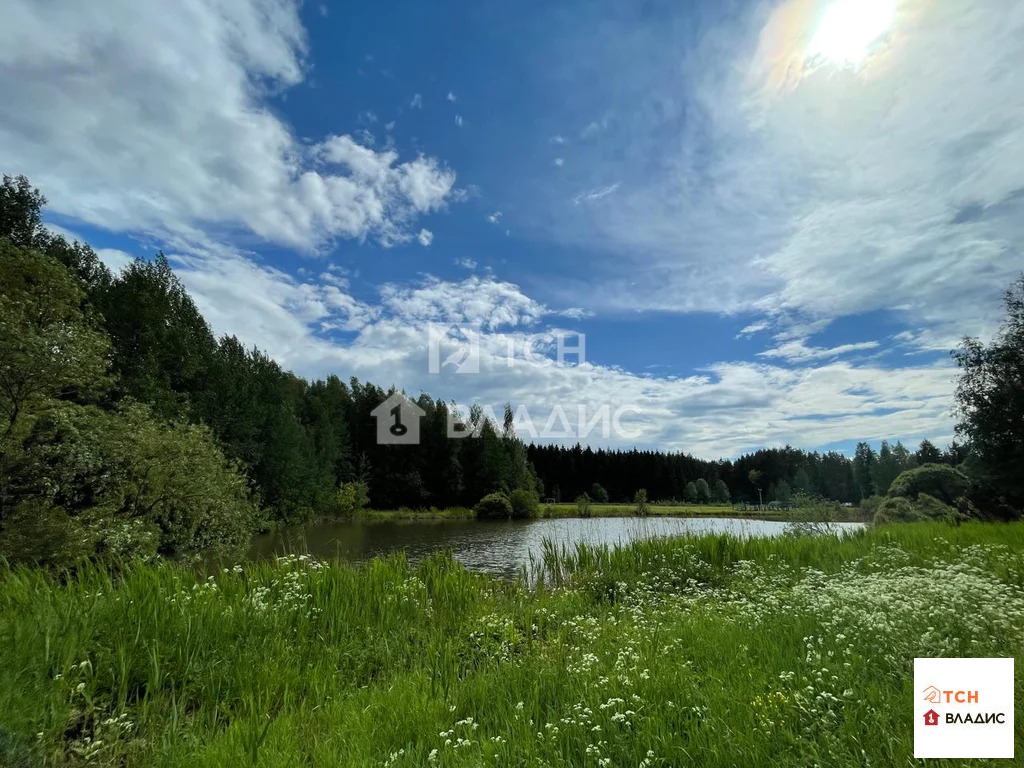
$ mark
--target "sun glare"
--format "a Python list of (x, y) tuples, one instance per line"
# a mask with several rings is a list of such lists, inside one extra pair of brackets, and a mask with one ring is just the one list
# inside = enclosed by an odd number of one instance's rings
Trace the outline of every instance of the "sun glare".
[(872, 44), (888, 31), (894, 18), (897, 0), (835, 0), (825, 11), (809, 47), (809, 55), (820, 56), (839, 64), (858, 64), (866, 57)]

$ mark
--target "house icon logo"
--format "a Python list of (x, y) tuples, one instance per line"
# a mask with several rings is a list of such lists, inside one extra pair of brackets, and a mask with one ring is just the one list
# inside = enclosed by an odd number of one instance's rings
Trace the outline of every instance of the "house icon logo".
[(937, 726), (939, 722), (939, 714), (935, 710), (931, 709), (923, 714), (925, 726)]
[(425, 411), (403, 394), (396, 392), (371, 411), (371, 415), (376, 421), (376, 437), (378, 445), (414, 445), (420, 443), (420, 419), (425, 415)]
[(931, 685), (923, 690), (924, 695), (922, 699), (932, 704), (936, 704), (941, 703), (941, 691), (936, 687)]

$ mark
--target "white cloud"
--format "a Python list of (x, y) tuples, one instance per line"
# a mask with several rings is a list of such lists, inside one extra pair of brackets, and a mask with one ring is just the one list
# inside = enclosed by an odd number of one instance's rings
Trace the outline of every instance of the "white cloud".
[[(454, 175), (433, 158), (420, 158), (396, 167), (396, 172), (432, 176), (430, 203), (406, 196), (404, 185), (389, 186), (389, 197), (362, 176), (325, 171), (316, 165), (322, 142), (309, 150), (267, 106), (266, 97), (302, 82), (307, 41), (294, 0), (199, 0), (174, 6), (173, 13), (156, 0), (103, 0), (102, 6), (69, 3), (40, 5), (28, 0), (10, 0), (0, 32), (0, 165), (9, 172), (24, 173), (47, 194), (52, 210), (112, 230), (188, 235), (203, 231), (249, 231), (267, 241), (310, 250), (335, 237), (376, 237), (390, 243), (409, 238), (413, 214), (435, 209), (453, 187)], [(392, 157), (392, 152), (376, 153), (363, 147), (370, 165)]]
[(804, 340), (794, 340), (785, 342), (774, 348), (758, 353), (761, 357), (780, 358), (789, 362), (804, 362), (835, 358), (848, 353), (877, 349), (880, 345), (877, 341), (872, 341), (844, 344), (829, 348), (807, 346)]
[(458, 127), (462, 127), (464, 123), (463, 119), (461, 115), (456, 115), (455, 118), (455, 125)]
[(416, 93), (412, 98), (409, 105), (411, 109), (423, 109), (423, 99), (421, 94)]
[(122, 250), (110, 248), (103, 248), (96, 251), (96, 252), (102, 262), (114, 273), (118, 273), (126, 266), (134, 261), (136, 257), (129, 253)]
[(425, 247), (430, 246), (432, 242), (434, 237), (432, 232), (426, 229), (421, 229), (417, 237), (419, 244)]
[(457, 283), (447, 282), (432, 277), (415, 286), (387, 284), (380, 288), (381, 304), (389, 313), (402, 320), (419, 323), (432, 322), (462, 322), (479, 325), (488, 330), (532, 324), (549, 312), (543, 305), (524, 295), (515, 284), (473, 276)]
[[(602, 280), (566, 285), (564, 298), (607, 309), (785, 313), (829, 317), (884, 311), (921, 330), (928, 345), (948, 348), (962, 333), (985, 334), (999, 314), (999, 294), (1019, 269), (1024, 232), (1024, 169), (1006, 159), (1024, 154), (1024, 95), (1014, 75), (1024, 67), (1024, 1), (991, 2), (901, 0), (887, 47), (859, 69), (839, 69), (801, 56), (827, 0), (791, 0), (766, 4), (703, 29), (682, 57), (678, 42), (693, 34), (692, 19), (683, 7), (654, 24), (641, 14), (574, 22), (579, 29), (558, 39), (560, 97), (566, 104), (565, 117), (599, 111), (607, 115), (582, 131), (601, 138), (580, 147), (585, 154), (562, 185), (524, 185), (523, 200), (533, 203), (532, 225), (555, 240), (605, 253), (595, 261)], [(610, 177), (623, 180), (613, 205), (602, 206), (599, 218), (584, 206), (565, 206), (574, 189), (601, 189)], [(623, 290), (624, 274), (636, 283)]]
[(447, 100), (454, 103), (457, 99), (453, 92), (449, 91), (446, 97)]
[(766, 321), (758, 321), (747, 325), (743, 329), (742, 328), (736, 338), (752, 335), (764, 331), (769, 327), (769, 323)]
[(564, 158), (559, 157), (554, 159), (554, 165), (560, 167), (564, 165)]
[[(560, 405), (575, 428), (580, 405), (592, 416), (601, 407), (635, 406), (639, 412), (624, 415), (623, 425), (641, 430), (638, 438), (603, 438), (595, 432), (586, 443), (689, 451), (708, 458), (732, 456), (761, 446), (791, 444), (811, 448), (842, 440), (896, 438), (942, 438), (951, 434), (949, 410), (952, 370), (947, 362), (888, 371), (871, 363), (830, 362), (793, 368), (746, 362), (719, 362), (686, 377), (644, 375), (588, 362), (564, 366), (555, 364), (551, 344), (535, 343), (530, 361), (521, 353), (530, 334), (560, 330), (544, 320), (578, 314), (572, 309), (554, 313), (513, 284), (475, 276), (455, 283), (428, 278), (412, 284), (382, 286), (376, 302), (360, 301), (336, 285), (303, 283), (233, 252), (212, 252), (203, 256), (173, 257), (183, 279), (217, 333), (236, 333), (246, 344), (258, 344), (301, 375), (320, 376), (340, 371), (382, 384), (392, 384), (464, 403), (485, 403), (499, 410), (506, 401), (525, 407), (542, 424), (552, 407)], [(434, 321), (480, 324), (481, 367), (479, 375), (429, 375), (427, 363), (428, 325)], [(512, 367), (508, 365), (509, 344), (516, 353)]]
[(495, 211), (487, 217), (488, 221), (493, 224), (499, 223), (503, 215), (501, 211)]
[(610, 185), (592, 190), (576, 195), (573, 199), (574, 204), (578, 205), (582, 202), (591, 202), (608, 196), (616, 192), (620, 186), (620, 182), (616, 182)]
[(474, 260), (469, 258), (461, 258), (455, 260), (454, 263), (457, 266), (467, 269), (471, 270), (476, 269), (478, 263)]

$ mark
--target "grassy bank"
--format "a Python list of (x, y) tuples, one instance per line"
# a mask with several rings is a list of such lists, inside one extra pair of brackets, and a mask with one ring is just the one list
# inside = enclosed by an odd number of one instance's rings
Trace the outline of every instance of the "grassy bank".
[[(768, 520), (789, 521), (802, 519), (800, 510), (744, 510), (727, 505), (660, 505), (650, 504), (648, 508), (648, 516), (677, 517), (738, 517)], [(465, 508), (454, 508), (417, 510), (403, 508), (398, 510), (364, 510), (359, 513), (360, 519), (371, 520), (471, 519), (475, 517), (473, 510)], [(635, 505), (616, 503), (592, 503), (588, 511), (590, 517), (626, 517), (635, 515)], [(539, 518), (571, 518), (580, 516), (579, 508), (573, 503), (540, 504)], [(835, 516), (837, 521), (861, 521), (864, 514), (857, 508), (840, 508)]]
[[(751, 539), (720, 537), (646, 541), (624, 549), (548, 550), (536, 590), (467, 572), (443, 554), (412, 568), (400, 557), (374, 560), (357, 569), (296, 559), (240, 566), (205, 579), (174, 565), (131, 567), (117, 577), (89, 569), (62, 587), (42, 573), (18, 569), (0, 578), (0, 760), (27, 764), (202, 766), (578, 766), (775, 765), (882, 766), (912, 764), (912, 663), (916, 656), (1021, 656), (1024, 646), (1024, 525), (912, 524), (835, 538)], [(1024, 724), (1017, 718), (1017, 750), (1024, 748)]]

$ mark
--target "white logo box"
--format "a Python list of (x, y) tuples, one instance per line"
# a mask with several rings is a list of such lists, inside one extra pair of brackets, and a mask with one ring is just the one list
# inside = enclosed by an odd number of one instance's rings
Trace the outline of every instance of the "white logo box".
[[(1013, 706), (1014, 702), (1014, 658), (914, 658), (914, 758), (1014, 758)], [(925, 723), (937, 721), (934, 726)]]

